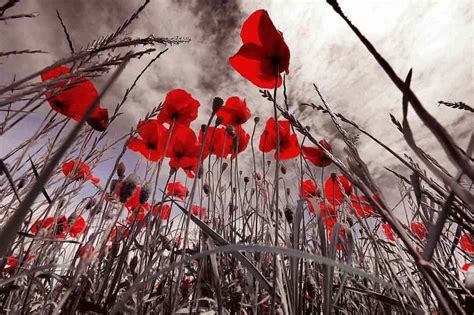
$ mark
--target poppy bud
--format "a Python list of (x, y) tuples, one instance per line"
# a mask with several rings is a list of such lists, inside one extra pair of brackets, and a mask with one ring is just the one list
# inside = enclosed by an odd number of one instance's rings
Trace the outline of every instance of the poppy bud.
[(293, 223), (293, 211), (290, 207), (286, 207), (284, 211), (285, 217), (288, 223)]
[(94, 205), (95, 207), (96, 202), (96, 199), (94, 198), (89, 198), (85, 206), (85, 209), (88, 210), (92, 208)]
[(292, 189), (288, 188), (286, 190), (287, 195), (290, 196), (291, 192), (291, 190)]
[(203, 190), (206, 195), (209, 195), (210, 189), (209, 185), (206, 183), (203, 185)]
[(261, 174), (259, 173), (255, 173), (255, 176), (257, 180), (261, 180), (262, 178)]
[(139, 203), (142, 204), (147, 203), (145, 202), (149, 199), (151, 191), (151, 186), (149, 182), (146, 182), (141, 188), (139, 196)]
[(223, 99), (219, 97), (215, 97), (213, 100), (212, 107), (213, 113), (215, 113), (222, 107), (224, 103)]
[(269, 160), (267, 160), (267, 166), (269, 167), (271, 165), (271, 161)]
[(119, 178), (123, 178), (125, 174), (126, 170), (126, 168), (125, 164), (121, 161), (122, 162), (119, 162), (117, 169), (117, 174)]
[(247, 183), (249, 182), (249, 177), (245, 176), (244, 178), (244, 182)]
[(233, 194), (236, 194), (237, 192), (237, 188), (235, 187), (234, 186), (232, 190)]
[(26, 182), (26, 178), (24, 177), (22, 178), (21, 178), (17, 186), (18, 189), (21, 189), (25, 186)]
[(226, 130), (227, 134), (231, 136), (232, 137), (234, 137), (236, 135), (234, 127), (230, 125), (229, 124), (226, 128)]
[(202, 165), (198, 165), (197, 168), (196, 174), (199, 179), (202, 177), (203, 173), (203, 169)]
[(132, 196), (136, 189), (139, 180), (137, 175), (133, 174), (131, 174), (123, 181), (120, 187), (119, 194), (119, 198), (120, 202), (124, 203)]
[(282, 165), (280, 169), (282, 174), (285, 175), (286, 173), (286, 168), (283, 166)]
[(215, 125), (216, 127), (222, 124), (223, 120), (223, 118), (219, 116), (218, 116), (215, 121)]
[(114, 179), (113, 179), (110, 184), (110, 192), (114, 192), (116, 188), (119, 181), (120, 180)]
[(330, 175), (333, 182), (336, 182), (337, 180), (337, 174), (335, 173), (331, 173)]
[(227, 161), (226, 163), (225, 161), (222, 165), (222, 172), (223, 172), (227, 169), (228, 165)]
[(206, 128), (207, 128), (206, 124), (201, 124), (200, 129), (201, 127), (201, 132), (204, 134), (206, 132)]
[(260, 120), (261, 119), (257, 116), (255, 116), (254, 119), (255, 124), (258, 124)]

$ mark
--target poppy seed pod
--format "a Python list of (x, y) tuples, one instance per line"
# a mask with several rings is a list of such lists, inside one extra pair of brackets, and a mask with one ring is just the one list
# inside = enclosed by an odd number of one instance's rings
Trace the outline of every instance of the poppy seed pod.
[(290, 196), (291, 192), (291, 190), (292, 189), (288, 188), (286, 190), (287, 195)]
[(244, 178), (244, 182), (247, 183), (249, 182), (249, 177), (245, 176)]
[(145, 202), (149, 199), (151, 192), (151, 186), (149, 182), (146, 182), (141, 188), (139, 196), (139, 203), (142, 204), (147, 203)]
[(258, 124), (260, 120), (261, 119), (257, 116), (255, 116), (254, 119), (255, 124)]
[(223, 118), (218, 116), (215, 121), (215, 125), (216, 127), (222, 124), (223, 120)]
[(25, 186), (26, 182), (26, 178), (24, 177), (22, 178), (21, 178), (17, 186), (18, 189), (21, 189)]
[(236, 135), (234, 127), (230, 125), (229, 124), (226, 128), (226, 133), (232, 137), (235, 137)]
[(122, 162), (119, 162), (117, 169), (117, 174), (119, 178), (123, 178), (125, 174), (126, 170), (126, 168), (125, 164), (121, 161)]
[(85, 206), (85, 209), (88, 210), (95, 206), (96, 202), (96, 199), (94, 198), (89, 198)]
[(283, 175), (287, 174), (286, 173), (286, 168), (283, 166), (281, 166), (280, 170)]
[(286, 207), (284, 211), (285, 217), (288, 223), (293, 223), (293, 211), (290, 207)]
[(224, 162), (222, 165), (222, 172), (223, 172), (227, 169), (228, 165), (228, 163)]
[(209, 195), (210, 189), (209, 185), (206, 183), (203, 185), (203, 190), (206, 195)]
[(119, 201), (123, 203), (124, 203), (132, 196), (135, 191), (138, 184), (139, 179), (137, 175), (133, 174), (131, 174), (123, 181), (120, 187), (119, 194)]
[(206, 132), (206, 128), (207, 128), (206, 124), (201, 124), (200, 129), (201, 127), (201, 132), (204, 133)]

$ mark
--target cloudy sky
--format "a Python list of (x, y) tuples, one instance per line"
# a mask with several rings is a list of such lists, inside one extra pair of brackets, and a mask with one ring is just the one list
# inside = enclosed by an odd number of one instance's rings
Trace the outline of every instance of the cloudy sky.
[[(169, 89), (184, 88), (201, 102), (201, 121), (206, 120), (212, 98), (217, 95), (225, 98), (235, 95), (245, 98), (253, 113), (265, 120), (271, 113), (271, 104), (261, 98), (256, 87), (240, 77), (228, 64), (228, 58), (237, 51), (241, 43), (239, 36), (241, 24), (254, 10), (262, 8), (267, 10), (277, 28), (282, 31), (291, 52), (290, 73), (287, 79), (290, 104), (300, 119), (310, 126), (317, 136), (334, 140), (336, 152), (342, 153), (342, 145), (328, 117), (307, 109), (301, 110), (299, 104), (306, 102), (320, 103), (312, 87), (315, 82), (334, 109), (352, 119), (401, 153), (410, 153), (396, 129), (391, 125), (388, 113), (401, 116), (401, 95), (381, 70), (356, 37), (324, 1), (224, 1), (152, 1), (139, 18), (128, 30), (130, 36), (184, 36), (192, 38), (190, 43), (172, 47), (148, 72), (134, 92), (126, 106), (125, 113), (113, 128), (124, 133), (151, 109), (161, 102)], [(474, 95), (473, 1), (443, 1), (376, 0), (370, 1), (345, 0), (340, 3), (345, 12), (388, 60), (401, 77), (411, 68), (415, 69), (412, 86), (428, 110), (440, 120), (463, 148), (467, 145), (473, 124), (472, 115), (456, 110), (438, 107), (437, 100), (462, 101), (472, 106)], [(41, 55), (27, 55), (0, 59), (0, 85), (39, 69), (68, 54), (69, 50), (56, 15), (58, 9), (71, 35), (76, 50), (83, 47), (95, 39), (113, 32), (142, 2), (137, 0), (107, 0), (97, 1), (75, 0), (29, 0), (21, 2), (7, 14), (38, 12), (39, 16), (33, 19), (12, 20), (7, 23), (0, 22), (0, 51), (19, 49), (40, 49), (49, 53)], [(361, 138), (359, 144), (360, 152), (381, 185), (387, 185), (394, 180), (383, 169), (383, 165), (396, 166), (396, 161), (365, 138)], [(33, 115), (14, 131), (0, 138), (0, 150), (1, 156), (34, 132), (30, 126), (48, 110), (45, 106), (43, 110)], [(149, 59), (143, 59), (130, 65), (104, 101), (103, 106), (112, 109), (120, 99), (125, 89)], [(419, 145), (442, 161), (447, 160), (428, 130), (413, 115), (411, 119)]]

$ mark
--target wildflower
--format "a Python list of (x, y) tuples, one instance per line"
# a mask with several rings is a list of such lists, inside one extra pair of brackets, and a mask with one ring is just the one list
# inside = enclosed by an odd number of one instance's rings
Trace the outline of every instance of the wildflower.
[(241, 99), (236, 96), (228, 98), (224, 106), (217, 111), (216, 115), (222, 119), (222, 124), (226, 126), (230, 125), (235, 127), (240, 126), (246, 122), (250, 118), (251, 114), (247, 106), (245, 99)]
[[(325, 183), (324, 189), (324, 193), (326, 198), (329, 202), (335, 206), (341, 205), (344, 200), (344, 195), (350, 196), (352, 192), (352, 185), (346, 177), (342, 176), (337, 176), (333, 173), (328, 178)], [(342, 190), (340, 189), (342, 185)]]
[(318, 191), (316, 183), (313, 180), (309, 179), (301, 182), (301, 196), (305, 198), (312, 197), (317, 197), (318, 195)]
[[(132, 137), (131, 138), (128, 144), (128, 148), (143, 155), (147, 159), (154, 162), (158, 161), (162, 159), (165, 152), (165, 148), (169, 133), (168, 129), (163, 126), (158, 120), (154, 119), (150, 119), (139, 123), (137, 128), (140, 138)], [(124, 172), (120, 172), (123, 176)]]
[(139, 207), (139, 208), (134, 209), (127, 218), (126, 220), (129, 225), (131, 225), (135, 223), (135, 225), (144, 220), (146, 215), (145, 210), (143, 207)]
[(176, 197), (182, 200), (184, 200), (186, 197), (188, 193), (188, 191), (186, 187), (184, 186), (179, 182), (175, 182), (173, 183), (169, 183), (167, 186), (167, 191), (168, 195)]
[(244, 151), (247, 147), (250, 139), (250, 135), (246, 133), (244, 129), (243, 128), (239, 126), (239, 127), (235, 128), (236, 133), (236, 137), (233, 138), (232, 145), (231, 158), (235, 158), (238, 154)]
[(383, 223), (382, 226), (384, 232), (386, 236), (389, 241), (395, 241), (395, 240), (391, 225), (387, 223)]
[(279, 159), (284, 160), (291, 159), (298, 156), (300, 152), (299, 151), (298, 140), (296, 134), (291, 132), (290, 123), (286, 120), (279, 120), (278, 122), (279, 144), (277, 143), (276, 124), (274, 119), (270, 117), (267, 122), (264, 130), (260, 138), (259, 147), (260, 151), (265, 152), (269, 152), (273, 150), (277, 151), (277, 145), (279, 145), (280, 152), (280, 156), (279, 157), (275, 151), (275, 159)]
[[(323, 150), (318, 147), (314, 147), (302, 146), (302, 149), (304, 157), (316, 166), (319, 167), (325, 167), (329, 166), (332, 162)], [(326, 140), (323, 140), (319, 141), (320, 145), (324, 147), (327, 151), (332, 152), (332, 147)]]
[(157, 121), (160, 123), (167, 123), (170, 125), (174, 122), (185, 126), (189, 126), (191, 122), (197, 118), (198, 112), (198, 108), (200, 104), (197, 100), (193, 98), (191, 94), (184, 90), (180, 89), (175, 89), (168, 92), (163, 103), (162, 108), (160, 112), (157, 117)]
[(374, 214), (374, 210), (370, 205), (366, 199), (365, 196), (361, 196), (351, 195), (351, 200), (353, 208), (356, 210), (357, 215), (361, 218), (366, 218), (370, 217)]
[(155, 205), (153, 209), (153, 214), (154, 216), (158, 216), (159, 215), (161, 220), (167, 220), (170, 218), (171, 208), (168, 204), (157, 204), (159, 205)]
[[(80, 121), (98, 96), (97, 90), (92, 82), (87, 77), (76, 77), (74, 76), (69, 79), (69, 82), (63, 81), (56, 84), (53, 89), (45, 93), (49, 104), (57, 112), (76, 121)], [(86, 122), (94, 129), (100, 131), (104, 131), (107, 127), (109, 123), (108, 111), (98, 104)], [(42, 81), (52, 80), (70, 73), (70, 68), (64, 66), (60, 66), (43, 73), (41, 76)]]
[(205, 216), (206, 208), (197, 206), (198, 205), (193, 205), (191, 209), (192, 214), (201, 218)]
[(410, 225), (410, 229), (413, 234), (421, 241), (425, 240), (426, 238), (427, 233), (427, 229), (425, 225), (423, 223), (419, 222), (412, 222)]
[[(44, 220), (38, 219), (33, 225), (30, 231), (33, 235), (37, 235), (40, 229), (44, 229), (52, 233), (56, 238), (61, 239), (65, 237), (67, 233), (68, 223), (67, 225), (67, 220), (65, 216), (61, 216), (57, 218), (52, 217), (48, 217)], [(49, 230), (54, 226), (55, 230), (53, 231)]]
[(282, 83), (281, 72), (289, 73), (289, 65), (290, 53), (281, 33), (275, 27), (266, 10), (258, 10), (251, 14), (243, 24), (240, 34), (243, 44), (237, 53), (229, 59), (231, 66), (245, 78), (250, 81), (259, 88), (273, 88), (275, 84), (279, 87)]
[[(219, 127), (209, 127), (206, 136), (206, 140), (204, 148), (204, 151), (209, 154), (213, 154), (220, 158), (225, 158), (231, 153), (232, 149), (232, 138), (228, 136), (225, 128)], [(199, 137), (199, 143), (203, 143), (204, 134), (201, 130)]]
[(184, 170), (188, 177), (194, 178), (200, 151), (200, 145), (197, 141), (196, 136), (193, 130), (186, 126), (178, 125), (175, 129), (167, 151), (166, 156), (170, 158), (169, 164), (170, 168), (178, 169), (180, 168)]
[(465, 233), (461, 236), (460, 241), (460, 245), (461, 249), (467, 253), (469, 253), (473, 254), (474, 252), (474, 238), (472, 234), (470, 233)]
[(89, 180), (95, 184), (98, 184), (100, 181), (100, 179), (92, 175), (89, 165), (83, 162), (76, 160), (72, 160), (67, 162), (63, 163), (62, 167), (62, 171), (64, 175), (69, 177), (76, 181), (81, 180)]
[(76, 237), (80, 234), (84, 233), (86, 230), (86, 222), (85, 220), (82, 216), (78, 216), (74, 214), (68, 218), (67, 225), (67, 230), (70, 236), (72, 237)]
[(12, 274), (16, 269), (17, 267), (17, 259), (13, 256), (8, 256), (6, 263), (3, 269), (3, 272)]

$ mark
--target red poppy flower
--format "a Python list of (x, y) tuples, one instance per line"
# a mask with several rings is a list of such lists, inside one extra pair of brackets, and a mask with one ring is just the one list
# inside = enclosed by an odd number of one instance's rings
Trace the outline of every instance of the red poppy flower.
[[(314, 147), (302, 146), (302, 150), (305, 158), (307, 159), (316, 166), (319, 167), (325, 167), (329, 166), (332, 162), (323, 151), (323, 150), (318, 147)], [(332, 152), (332, 147), (326, 140), (322, 140), (318, 142), (326, 149), (330, 152)]]
[(63, 163), (62, 167), (62, 171), (65, 176), (70, 176), (74, 181), (83, 180), (89, 180), (95, 184), (98, 184), (100, 181), (100, 179), (92, 175), (89, 165), (83, 162), (76, 160), (72, 160), (67, 162)]
[[(44, 221), (40, 219), (36, 221), (33, 225), (31, 229), (31, 233), (35, 235), (41, 230), (39, 229), (45, 229), (53, 233), (56, 238), (60, 239), (65, 237), (67, 233), (68, 225), (67, 220), (65, 216), (60, 216), (55, 221), (54, 217), (47, 217)], [(50, 231), (50, 230), (54, 225), (55, 227), (55, 231)]]
[[(88, 78), (82, 77), (78, 78), (74, 76), (67, 81), (62, 81), (56, 84), (53, 89), (45, 93), (49, 103), (53, 110), (74, 120), (80, 121), (94, 101), (98, 96), (97, 90), (92, 82)], [(98, 104), (93, 112), (86, 122), (97, 131), (104, 131), (107, 127), (109, 122), (108, 111), (102, 108)], [(60, 66), (41, 74), (42, 81), (51, 80), (70, 73), (70, 68), (64, 66)]]
[(200, 149), (200, 145), (197, 141), (194, 131), (188, 127), (179, 124), (174, 130), (166, 155), (170, 160), (169, 164), (170, 168), (178, 169), (180, 168), (184, 170), (188, 177), (194, 178), (199, 156)]
[(187, 126), (193, 121), (197, 118), (198, 112), (198, 108), (200, 104), (197, 100), (193, 98), (191, 94), (184, 90), (180, 89), (176, 89), (168, 92), (163, 103), (162, 108), (160, 112), (157, 117), (158, 123), (167, 123), (170, 125), (174, 122), (177, 124), (181, 124)]
[(301, 184), (301, 196), (305, 198), (310, 197), (316, 197), (318, 196), (318, 192), (316, 183), (313, 180), (309, 179), (308, 180), (302, 181)]
[(169, 130), (160, 123), (155, 119), (150, 119), (139, 123), (137, 130), (141, 138), (131, 137), (131, 138), (128, 144), (128, 148), (143, 155), (147, 159), (154, 162), (161, 160), (165, 152), (165, 148), (169, 135)]
[[(290, 123), (286, 120), (279, 120), (278, 123), (280, 154), (280, 158), (275, 151), (275, 159), (279, 159), (284, 160), (291, 159), (298, 156), (300, 152), (298, 144), (298, 140), (296, 134), (291, 132)], [(276, 124), (274, 119), (270, 117), (267, 122), (264, 130), (260, 138), (259, 147), (261, 151), (266, 153), (277, 149), (277, 141)]]
[(153, 209), (153, 215), (155, 216), (159, 215), (161, 220), (167, 220), (170, 218), (171, 208), (168, 204), (165, 204), (161, 205), (155, 205), (155, 207)]
[(239, 126), (243, 124), (250, 118), (251, 114), (247, 106), (245, 99), (241, 99), (236, 96), (227, 99), (226, 104), (217, 111), (216, 116), (221, 118), (224, 126), (230, 125), (235, 126)]
[(469, 269), (471, 265), (470, 263), (466, 263), (460, 268), (464, 271), (467, 272)]
[(391, 225), (387, 223), (383, 223), (382, 226), (384, 232), (386, 236), (389, 241), (395, 241), (395, 240)]
[(277, 87), (281, 86), (282, 80), (280, 73), (283, 72), (289, 73), (289, 65), (290, 53), (281, 33), (275, 27), (266, 10), (258, 10), (248, 17), (243, 24), (240, 34), (243, 44), (237, 53), (229, 59), (231, 66), (245, 78), (260, 88), (273, 88), (277, 78)]
[[(226, 158), (232, 151), (232, 146), (233, 144), (232, 139), (226, 132), (225, 128), (221, 127), (216, 128), (214, 127), (209, 127), (207, 131), (206, 137), (206, 141), (205, 145), (204, 150), (207, 154), (213, 154), (220, 158)], [(203, 131), (201, 129), (199, 136), (199, 142), (202, 144), (204, 135)]]
[(126, 220), (129, 225), (135, 224), (136, 225), (140, 222), (144, 220), (146, 213), (144, 208), (142, 207), (141, 207), (132, 211)]
[(426, 227), (423, 223), (419, 222), (412, 222), (410, 225), (411, 232), (416, 235), (417, 238), (421, 241), (423, 241), (426, 237), (427, 233), (427, 229)]
[(185, 199), (188, 193), (188, 191), (186, 187), (184, 186), (179, 182), (175, 182), (173, 183), (169, 183), (167, 186), (167, 192), (169, 196), (173, 196), (183, 200)]
[(468, 253), (474, 253), (474, 238), (472, 234), (468, 233), (464, 233), (461, 237), (460, 240), (460, 245), (462, 250)]
[(207, 208), (196, 206), (198, 205), (193, 205), (191, 209), (192, 214), (201, 218), (205, 217), (206, 209)]
[(374, 210), (370, 205), (366, 199), (365, 196), (361, 196), (351, 195), (351, 199), (353, 208), (356, 210), (357, 215), (361, 218), (366, 218), (370, 217), (374, 214)]
[[(244, 151), (247, 147), (250, 139), (250, 135), (246, 133), (244, 129), (240, 126), (235, 128), (236, 136), (236, 143), (232, 142), (233, 143), (233, 147), (232, 151), (231, 158), (235, 158), (238, 154)], [(232, 138), (231, 141), (233, 141)]]
[(79, 216), (71, 215), (68, 219), (68, 229), (67, 227), (68, 232), (71, 237), (76, 237), (80, 234), (84, 233), (86, 229), (86, 223), (85, 219), (81, 216)]
[[(337, 176), (333, 173), (327, 179), (325, 183), (324, 192), (326, 199), (332, 204), (336, 206), (341, 205), (344, 200), (344, 195), (350, 196), (352, 192), (352, 185), (346, 177), (342, 176)], [(342, 186), (343, 190), (342, 191), (340, 186), (339, 181)]]
[(13, 273), (17, 267), (17, 259), (13, 256), (8, 256), (6, 263), (3, 269), (3, 272), (9, 273)]

